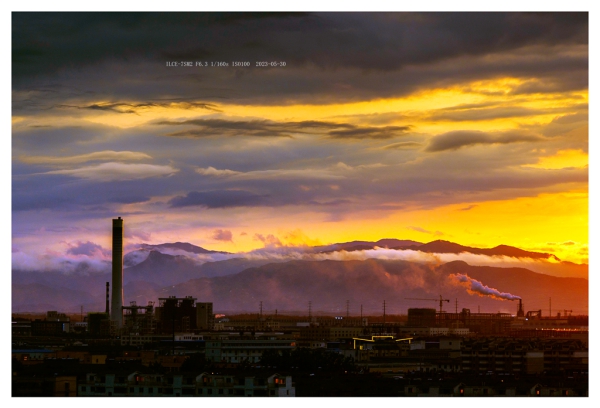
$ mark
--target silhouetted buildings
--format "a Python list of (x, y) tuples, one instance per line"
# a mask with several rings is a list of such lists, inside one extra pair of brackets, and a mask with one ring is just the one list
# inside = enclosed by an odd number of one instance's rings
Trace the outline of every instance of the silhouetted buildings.
[(172, 333), (191, 332), (199, 330), (212, 330), (214, 327), (214, 316), (212, 303), (196, 303), (196, 298), (189, 296), (182, 298), (173, 296), (166, 298), (159, 298), (159, 306), (155, 308), (156, 328), (156, 332), (160, 334)]
[(88, 331), (90, 335), (97, 336), (111, 336), (111, 322), (110, 317), (108, 313), (91, 312), (87, 314)]

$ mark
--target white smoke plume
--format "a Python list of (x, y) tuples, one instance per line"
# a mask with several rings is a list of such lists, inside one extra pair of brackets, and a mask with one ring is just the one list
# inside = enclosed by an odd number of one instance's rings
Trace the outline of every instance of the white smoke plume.
[(490, 288), (479, 281), (471, 278), (466, 275), (457, 273), (457, 274), (448, 275), (450, 279), (454, 279), (456, 283), (466, 287), (469, 294), (476, 294), (482, 297), (487, 296), (500, 300), (515, 300), (522, 299), (518, 296), (514, 295), (505, 292), (501, 292), (494, 288)]

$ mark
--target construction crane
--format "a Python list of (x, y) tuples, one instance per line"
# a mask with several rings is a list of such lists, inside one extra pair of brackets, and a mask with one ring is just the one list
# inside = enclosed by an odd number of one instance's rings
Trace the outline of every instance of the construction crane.
[(406, 298), (404, 299), (411, 300), (417, 300), (434, 301), (438, 302), (439, 300), (440, 313), (442, 313), (443, 312), (442, 307), (444, 301), (448, 302), (451, 300), (447, 299), (443, 299), (441, 294), (439, 297), (439, 299), (434, 299), (426, 298), (428, 299), (420, 298)]

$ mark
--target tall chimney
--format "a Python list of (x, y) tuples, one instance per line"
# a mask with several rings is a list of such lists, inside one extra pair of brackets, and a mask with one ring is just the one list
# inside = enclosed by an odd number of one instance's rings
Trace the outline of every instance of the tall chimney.
[(110, 313), (109, 302), (109, 282), (106, 282), (106, 308), (105, 313), (109, 314)]
[(112, 289), (111, 312), (111, 318), (115, 323), (116, 327), (122, 327), (123, 286), (123, 221), (121, 217), (117, 219), (113, 219), (112, 240)]
[(517, 312), (517, 317), (524, 317), (525, 314), (524, 313), (522, 302), (522, 299), (519, 299), (518, 311)]

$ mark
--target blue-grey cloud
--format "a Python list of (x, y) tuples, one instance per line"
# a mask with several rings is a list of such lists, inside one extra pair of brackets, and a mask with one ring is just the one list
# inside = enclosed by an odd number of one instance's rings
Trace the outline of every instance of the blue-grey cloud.
[(193, 191), (188, 193), (184, 196), (179, 196), (175, 197), (168, 202), (172, 208), (195, 206), (211, 208), (247, 207), (267, 205), (268, 201), (268, 196), (256, 194), (248, 191), (240, 190), (214, 190), (212, 191)]
[(181, 121), (158, 121), (156, 125), (181, 126), (187, 126), (189, 129), (167, 133), (167, 136), (201, 138), (205, 137), (240, 136), (273, 137), (293, 137), (293, 133), (308, 134), (316, 134), (333, 139), (388, 139), (406, 134), (412, 126), (400, 126), (362, 127), (347, 123), (340, 123), (321, 121), (279, 122), (264, 120), (256, 120), (248, 121), (217, 119), (193, 119)]
[(510, 131), (499, 133), (488, 133), (480, 131), (461, 130), (459, 131), (452, 131), (433, 137), (427, 146), (426, 151), (435, 152), (450, 150), (455, 150), (464, 147), (476, 145), (505, 144), (524, 142), (539, 142), (545, 139), (539, 136), (516, 131)]
[(180, 109), (198, 109), (198, 108), (216, 112), (222, 112), (214, 104), (188, 101), (180, 102), (173, 101), (171, 102), (156, 102), (134, 103), (115, 102), (113, 103), (96, 103), (88, 105), (75, 105), (61, 104), (54, 106), (58, 108), (87, 110), (106, 111), (129, 114), (136, 114), (142, 109), (161, 107), (176, 107)]
[(272, 58), (287, 60), (291, 63), (314, 63), (321, 67), (336, 67), (353, 66), (362, 69), (396, 69), (407, 65), (432, 62), (466, 54), (484, 54), (536, 44), (560, 43), (573, 44), (587, 44), (588, 13), (324, 13), (318, 14), (296, 13), (96, 13), (13, 13), (13, 75), (24, 76), (74, 65), (79, 67), (109, 59), (135, 58), (189, 60), (210, 58), (214, 61), (235, 56), (237, 60)]
[[(132, 96), (151, 104), (168, 94), (209, 104), (219, 100), (230, 99), (267, 103), (321, 102), (327, 100), (359, 100), (404, 95), (435, 83), (441, 86), (470, 80), (511, 76), (537, 80), (522, 84), (516, 92), (581, 90), (587, 88), (587, 51), (588, 35), (588, 13), (273, 13), (269, 14), (167, 13), (12, 13), (12, 71), (14, 89), (29, 91), (12, 107), (17, 110), (66, 105), (90, 109), (135, 112), (136, 108), (127, 106)], [(200, 68), (167, 67), (165, 61), (249, 61), (252, 67), (215, 69), (209, 75)], [(285, 61), (285, 68), (256, 68), (255, 61)], [(95, 97), (96, 103), (82, 104), (66, 103), (74, 97)], [(138, 81), (121, 81), (135, 69)], [(34, 89), (45, 94), (46, 101), (31, 93)], [(111, 101), (108, 105), (99, 105), (98, 100)], [(56, 84), (71, 87), (57, 90)], [(120, 69), (125, 63), (129, 69)]]
[(97, 165), (88, 166), (72, 169), (55, 170), (42, 173), (44, 175), (50, 175), (54, 174), (71, 176), (91, 180), (103, 181), (126, 180), (144, 179), (153, 177), (170, 176), (179, 170), (170, 166), (166, 166), (147, 164), (126, 164), (115, 162), (108, 162)]
[(99, 245), (90, 241), (83, 242), (81, 241), (77, 241), (74, 243), (67, 243), (68, 247), (66, 253), (70, 255), (77, 255), (96, 256), (101, 255), (105, 257), (109, 256), (111, 252), (110, 250), (106, 249)]

